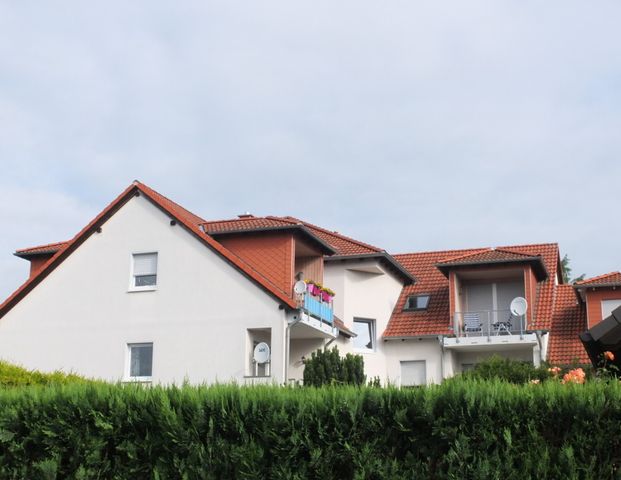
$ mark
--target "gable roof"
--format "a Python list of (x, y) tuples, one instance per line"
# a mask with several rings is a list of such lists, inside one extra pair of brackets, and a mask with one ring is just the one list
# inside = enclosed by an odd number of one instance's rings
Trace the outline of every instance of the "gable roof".
[(586, 315), (584, 305), (579, 303), (575, 292), (571, 285), (557, 285), (555, 289), (555, 295), (554, 310), (550, 328), (552, 335), (550, 335), (547, 358), (550, 363), (558, 364), (589, 363), (589, 358), (579, 336), (586, 328)]
[(507, 250), (500, 248), (496, 249), (493, 248), (482, 251), (470, 253), (439, 262), (435, 265), (448, 277), (448, 272), (455, 267), (462, 267), (495, 264), (520, 263), (531, 263), (539, 281), (547, 278), (547, 272), (540, 255), (535, 256), (521, 252)]
[(312, 224), (290, 216), (280, 217), (274, 216), (258, 217), (245, 215), (240, 218), (204, 222), (204, 227), (209, 234), (214, 235), (223, 233), (257, 231), (295, 226), (304, 227), (307, 232), (319, 239), (330, 247), (336, 255), (351, 255), (384, 252), (381, 249), (340, 234), (336, 232), (332, 232)]
[(205, 222), (202, 227), (212, 236), (236, 233), (247, 233), (265, 231), (276, 231), (289, 228), (295, 228), (300, 229), (329, 249), (328, 256), (323, 260), (328, 261), (350, 260), (357, 259), (378, 259), (407, 284), (415, 283), (415, 278), (398, 262), (384, 250), (338, 233), (330, 231), (291, 216), (279, 217), (274, 216), (256, 217), (249, 215), (245, 215), (240, 218)]
[(321, 238), (335, 249), (337, 255), (341, 256), (367, 254), (385, 252), (381, 248), (371, 245), (341, 234), (335, 231), (331, 231), (310, 223), (291, 216), (283, 217), (270, 217), (279, 219), (282, 221), (286, 221), (290, 223), (298, 223), (303, 225), (310, 229), (316, 235)]
[[(477, 258), (477, 255), (489, 253), (491, 248), (476, 248), (473, 249), (400, 254), (394, 256), (418, 281), (414, 284), (403, 288), (383, 336), (387, 338), (399, 338), (432, 335), (447, 335), (453, 333), (450, 316), (449, 281), (436, 264), (470, 258)], [(520, 257), (537, 257), (541, 259), (548, 273), (548, 277), (538, 284), (537, 303), (534, 307), (535, 321), (532, 326), (533, 329), (548, 330), (551, 324), (554, 304), (554, 280), (560, 264), (558, 245), (553, 243), (499, 247), (495, 250), (510, 254), (516, 254)], [(430, 294), (429, 307), (423, 311), (403, 311), (408, 295)]]
[(583, 288), (610, 287), (614, 287), (621, 286), (621, 272), (611, 272), (606, 274), (579, 281), (574, 284), (574, 288), (578, 289)]
[(280, 220), (275, 217), (264, 217), (244, 216), (237, 219), (202, 222), (201, 226), (206, 232), (213, 237), (243, 233), (273, 232), (276, 231), (292, 231), (298, 233), (316, 247), (324, 254), (331, 255), (337, 252), (320, 237), (301, 223), (294, 223)]
[(201, 230), (200, 225), (204, 220), (171, 200), (138, 181), (135, 181), (129, 186), (72, 239), (64, 244), (42, 267), (36, 274), (31, 277), (0, 305), (0, 319), (18, 303), (18, 302), (40, 283), (91, 235), (97, 231), (103, 224), (134, 196), (143, 195), (157, 207), (172, 218), (209, 248), (219, 255), (261, 288), (276, 299), (292, 309), (297, 307), (294, 299), (286, 295), (259, 272), (254, 269), (240, 258)]

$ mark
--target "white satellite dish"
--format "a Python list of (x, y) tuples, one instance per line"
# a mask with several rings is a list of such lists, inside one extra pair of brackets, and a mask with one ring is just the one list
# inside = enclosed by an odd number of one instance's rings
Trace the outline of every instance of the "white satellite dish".
[(296, 294), (301, 294), (305, 293), (307, 288), (306, 283), (302, 280), (298, 280), (300, 281), (295, 282), (293, 289)]
[(270, 348), (268, 344), (263, 341), (255, 346), (253, 357), (254, 361), (259, 364), (263, 364), (269, 362), (270, 358)]
[(521, 316), (525, 314), (527, 310), (528, 306), (527, 300), (522, 297), (517, 297), (512, 300), (510, 306), (510, 310), (513, 315), (517, 316)]

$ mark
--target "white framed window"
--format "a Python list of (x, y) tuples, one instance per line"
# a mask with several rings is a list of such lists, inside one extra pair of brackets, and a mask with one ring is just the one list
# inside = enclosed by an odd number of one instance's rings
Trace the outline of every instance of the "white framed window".
[(375, 336), (376, 327), (374, 319), (354, 318), (353, 323), (353, 330), (356, 335), (353, 339), (354, 349), (359, 352), (374, 352), (376, 348), (376, 334)]
[(130, 291), (134, 291), (155, 290), (157, 285), (157, 276), (158, 252), (151, 252), (149, 253), (138, 253), (132, 254), (131, 265), (132, 263), (131, 270)]
[(608, 300), (602, 300), (601, 304), (602, 308), (602, 319), (606, 319), (608, 317), (612, 314), (612, 311), (621, 306), (621, 299), (610, 299)]
[(153, 343), (131, 343), (127, 345), (126, 378), (132, 381), (151, 381), (152, 377), (153, 363)]
[(401, 373), (401, 386), (404, 387), (426, 385), (426, 361), (422, 360), (418, 361), (400, 361)]

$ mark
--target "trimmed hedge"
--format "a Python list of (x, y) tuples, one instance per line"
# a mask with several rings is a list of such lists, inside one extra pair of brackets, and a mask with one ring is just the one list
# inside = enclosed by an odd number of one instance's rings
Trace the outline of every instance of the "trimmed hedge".
[(2, 361), (0, 361), (0, 387), (16, 387), (36, 385), (55, 385), (79, 383), (86, 383), (91, 381), (77, 375), (60, 371), (56, 371), (52, 373), (44, 373), (34, 370), (28, 370), (22, 367)]
[(621, 455), (621, 387), (618, 382), (594, 382), (584, 385), (561, 385), (552, 381), (541, 385), (515, 385), (498, 382), (464, 381), (417, 389), (237, 387), (233, 386), (162, 388), (103, 385), (72, 385), (46, 388), (36, 387), (0, 390), (0, 479), (95, 479), (240, 479), (408, 479), (417, 478), (452, 479), (603, 479), (614, 478)]

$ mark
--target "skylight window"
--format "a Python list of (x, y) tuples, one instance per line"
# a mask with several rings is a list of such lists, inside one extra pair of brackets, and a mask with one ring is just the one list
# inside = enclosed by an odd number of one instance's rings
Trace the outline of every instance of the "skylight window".
[(408, 296), (404, 309), (406, 311), (423, 311), (427, 309), (431, 295), (425, 294), (423, 295), (412, 295)]

